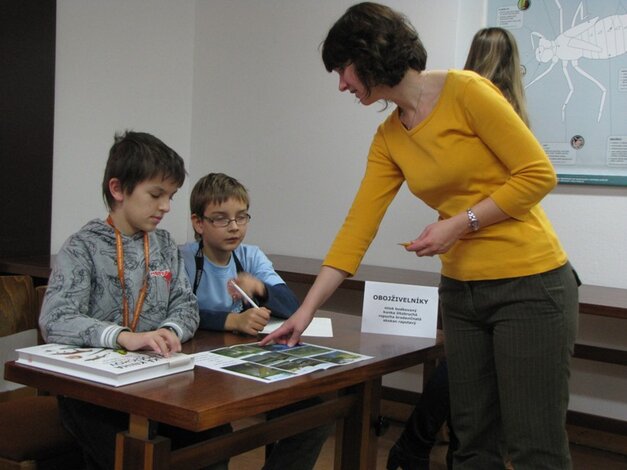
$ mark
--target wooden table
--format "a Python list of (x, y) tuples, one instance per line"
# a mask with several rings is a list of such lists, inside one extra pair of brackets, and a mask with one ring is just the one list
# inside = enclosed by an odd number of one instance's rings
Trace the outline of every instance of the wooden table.
[[(110, 387), (11, 362), (5, 365), (5, 379), (110, 408), (130, 413), (129, 431), (118, 435), (116, 447), (116, 469), (141, 468), (190, 468), (194, 465), (207, 465), (326, 423), (337, 422), (335, 467), (343, 470), (374, 469), (376, 465), (376, 437), (373, 424), (379, 415), (382, 376), (441, 356), (443, 347), (439, 340), (360, 333), (361, 318), (354, 316), (322, 311), (317, 316), (333, 318), (334, 338), (302, 338), (305, 342), (355, 352), (374, 357), (368, 360), (273, 383), (266, 384), (199, 367), (191, 371), (117, 388)], [(194, 431), (199, 431), (260, 414), (279, 407), (316, 396), (324, 396), (323, 403), (272, 420), (264, 421), (191, 447), (170, 451), (170, 440), (151, 434), (151, 421), (161, 422)], [(192, 353), (253, 340), (235, 334), (200, 331), (195, 338), (184, 345), (184, 352)]]

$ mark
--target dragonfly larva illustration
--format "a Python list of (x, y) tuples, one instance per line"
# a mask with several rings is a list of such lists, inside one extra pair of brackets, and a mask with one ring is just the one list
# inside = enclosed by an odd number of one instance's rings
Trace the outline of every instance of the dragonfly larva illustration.
[[(626, 53), (627, 49), (627, 14), (607, 16), (601, 19), (597, 16), (584, 22), (583, 3), (580, 3), (573, 17), (570, 29), (563, 31), (563, 14), (561, 5), (559, 0), (554, 0), (559, 11), (560, 33), (554, 40), (548, 40), (540, 33), (535, 31), (531, 33), (532, 48), (535, 48), (536, 60), (541, 63), (551, 62), (547, 69), (524, 87), (528, 88), (549, 74), (559, 60), (562, 64), (562, 70), (568, 84), (569, 92), (562, 106), (561, 114), (563, 122), (566, 108), (574, 92), (574, 88), (568, 69), (569, 63), (576, 72), (596, 85), (601, 92), (600, 104), (597, 121), (601, 121), (607, 90), (598, 80), (581, 68), (579, 64), (579, 59), (584, 58), (594, 60), (608, 60)], [(581, 22), (576, 26), (577, 16)], [(538, 41), (537, 47), (533, 39)]]

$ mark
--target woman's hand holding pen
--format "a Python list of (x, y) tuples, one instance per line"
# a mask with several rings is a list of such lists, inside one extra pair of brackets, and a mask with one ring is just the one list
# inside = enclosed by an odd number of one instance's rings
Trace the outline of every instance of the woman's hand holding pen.
[[(463, 211), (447, 219), (443, 219), (427, 226), (416, 240), (405, 243), (401, 243), (407, 251), (414, 251), (417, 256), (431, 256), (448, 252), (455, 242), (465, 235), (472, 232), (470, 225), (467, 211)], [(488, 197), (471, 207), (477, 220), (480, 221), (480, 228), (484, 228), (493, 224), (510, 219), (510, 216), (506, 213), (496, 204), (492, 198)]]
[(439, 254), (446, 253), (453, 245), (468, 229), (467, 219), (464, 213), (450, 218), (438, 221), (427, 226), (415, 240), (407, 243), (402, 243), (406, 250), (415, 252), (416, 256), (433, 256)]

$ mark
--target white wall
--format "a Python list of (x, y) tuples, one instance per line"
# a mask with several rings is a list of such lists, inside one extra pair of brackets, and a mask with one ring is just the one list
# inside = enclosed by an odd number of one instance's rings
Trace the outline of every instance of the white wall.
[[(362, 175), (371, 136), (387, 114), (377, 104), (365, 109), (337, 90), (337, 77), (324, 71), (318, 48), (332, 22), (354, 1), (342, 0), (109, 0), (58, 0), (57, 67), (52, 252), (57, 252), (63, 240), (90, 218), (104, 216), (99, 187), (106, 156), (114, 131), (131, 128), (155, 133), (185, 157), (192, 183), (209, 171), (223, 171), (239, 178), (251, 191), (253, 216), (247, 241), (262, 246), (266, 252), (322, 258), (344, 218)], [(560, 186), (543, 203), (585, 284), (627, 288), (624, 265), (627, 260), (627, 188)], [(472, 34), (484, 24), (481, 3), (458, 0), (392, 0), (384, 2), (406, 13), (417, 28), (429, 52), (428, 68), (462, 67)], [(391, 207), (364, 262), (370, 264), (437, 271), (440, 265), (436, 259), (417, 259), (397, 248), (396, 242), (415, 236), (436, 214), (403, 190)], [(627, 381), (623, 368), (576, 360), (573, 369), (573, 409), (627, 420)], [(591, 342), (626, 348), (627, 328), (616, 319), (582, 319), (581, 337)], [(171, 231), (179, 243), (190, 237), (186, 186), (182, 188), (162, 226)]]
[[(102, 176), (114, 134), (129, 129), (153, 133), (181, 154), (189, 165), (190, 147), (195, 3), (191, 1), (149, 0), (58, 0), (57, 8), (56, 81), (51, 252), (56, 253), (65, 239), (92, 218), (107, 216), (101, 190)], [(162, 227), (170, 230), (177, 239), (184, 240), (186, 235), (187, 182), (172, 203), (172, 213), (165, 218)]]

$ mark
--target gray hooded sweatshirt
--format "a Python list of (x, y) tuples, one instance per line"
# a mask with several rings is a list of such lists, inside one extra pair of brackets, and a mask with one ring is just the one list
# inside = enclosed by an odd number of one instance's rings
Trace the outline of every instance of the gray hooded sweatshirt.
[[(117, 269), (116, 238), (113, 228), (104, 221), (96, 219), (89, 222), (78, 232), (68, 238), (57, 255), (47, 289), (39, 321), (42, 334), (46, 342), (51, 342), (94, 347), (117, 347), (117, 338), (120, 332), (129, 329), (123, 327), (122, 291)], [(165, 326), (173, 328), (183, 343), (193, 336), (199, 324), (198, 307), (175, 242), (167, 231), (158, 229), (149, 233), (150, 252), (149, 260), (148, 288), (136, 332), (152, 331)], [(129, 322), (132, 322), (135, 303), (142, 285), (145, 273), (143, 231), (131, 236), (123, 236), (125, 288), (129, 306)]]

